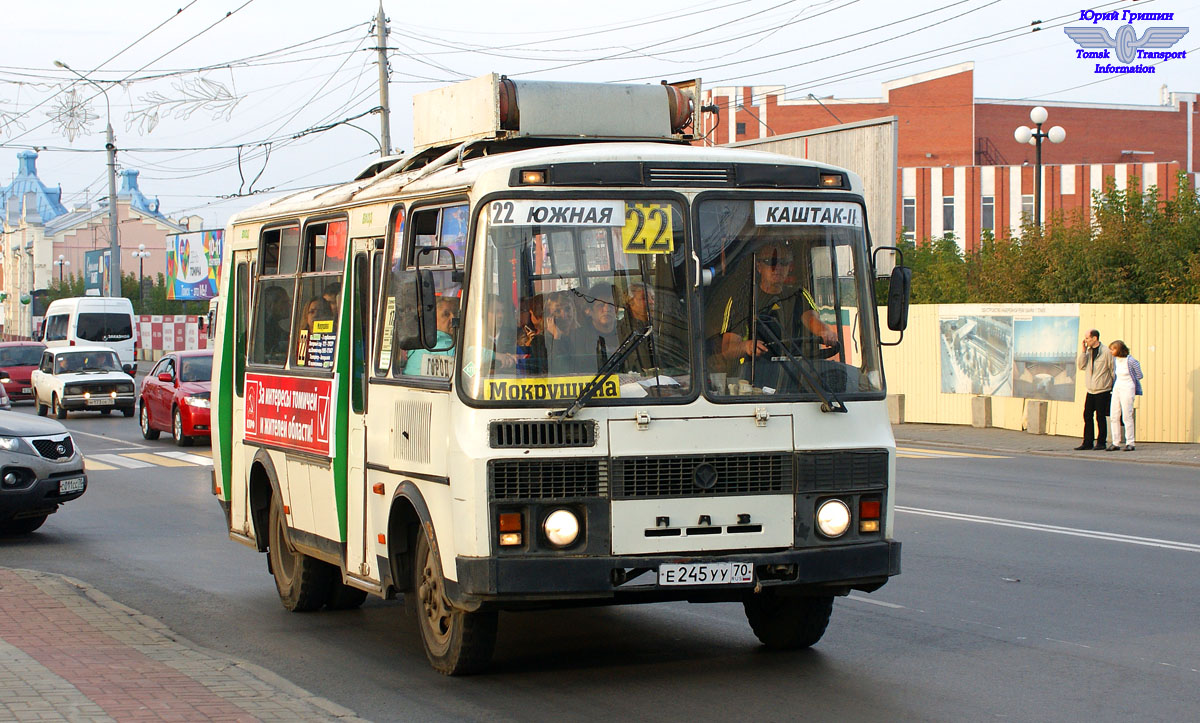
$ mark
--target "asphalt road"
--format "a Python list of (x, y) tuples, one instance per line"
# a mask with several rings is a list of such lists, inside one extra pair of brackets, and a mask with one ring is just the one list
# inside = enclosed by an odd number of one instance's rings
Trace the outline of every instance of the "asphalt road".
[(52, 571), (81, 579), (130, 606), (159, 619), (187, 640), (267, 668), (372, 720), (444, 720), (749, 719), (1114, 721), (1194, 719), (1200, 680), (1200, 488), (1194, 468), (1110, 462), (1103, 465), (1048, 457), (1012, 458), (906, 451), (899, 460), (897, 536), (903, 543), (903, 573), (878, 592), (837, 600), (830, 629), (816, 649), (797, 653), (771, 653), (758, 646), (738, 605), (679, 604), (504, 614), (492, 673), (467, 679), (445, 679), (428, 668), (414, 626), (399, 602), (370, 600), (357, 611), (292, 614), (280, 606), (263, 556), (226, 539), (220, 509), (212, 497), (204, 447), (166, 467), (152, 462), (176, 449), (168, 439), (144, 442), (133, 419), (78, 416), (66, 421), (86, 455), (114, 469), (89, 468), (90, 489), (28, 539), (0, 542), (0, 565)]

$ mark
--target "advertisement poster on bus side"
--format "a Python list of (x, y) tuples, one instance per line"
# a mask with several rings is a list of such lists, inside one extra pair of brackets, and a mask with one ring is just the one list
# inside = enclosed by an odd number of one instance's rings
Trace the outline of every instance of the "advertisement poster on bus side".
[(223, 230), (204, 230), (166, 236), (167, 298), (173, 300), (207, 300), (217, 297), (223, 238)]
[(245, 383), (245, 440), (326, 456), (330, 456), (331, 442), (331, 403), (333, 380), (269, 375), (247, 372)]

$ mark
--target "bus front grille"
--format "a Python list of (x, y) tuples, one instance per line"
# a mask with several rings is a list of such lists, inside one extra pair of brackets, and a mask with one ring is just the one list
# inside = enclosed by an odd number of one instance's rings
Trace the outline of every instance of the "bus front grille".
[(491, 448), (546, 448), (591, 447), (596, 444), (596, 423), (591, 421), (571, 420), (560, 421), (550, 420), (527, 420), (505, 421), (492, 421), (489, 425), (489, 443)]
[(798, 492), (854, 489), (887, 488), (888, 454), (886, 450), (863, 449), (859, 450), (839, 450), (802, 452), (797, 454), (797, 472)]
[(604, 458), (575, 458), (571, 459), (555, 459), (489, 460), (488, 465), (488, 476), (492, 499), (500, 500), (559, 499), (608, 496), (608, 461)]
[(748, 454), (728, 454), (617, 458), (613, 459), (612, 482), (614, 499), (744, 495), (792, 493), (793, 489), (793, 456), (788, 453), (752, 453)]

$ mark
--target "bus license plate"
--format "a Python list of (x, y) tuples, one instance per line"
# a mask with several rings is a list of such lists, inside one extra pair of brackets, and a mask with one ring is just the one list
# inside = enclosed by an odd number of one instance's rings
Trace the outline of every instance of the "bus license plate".
[(109, 406), (113, 405), (115, 400), (111, 398), (94, 398), (86, 400), (89, 406)]
[(742, 584), (753, 583), (753, 565), (746, 562), (712, 562), (710, 563), (688, 563), (660, 565), (658, 572), (658, 585), (663, 586)]
[(59, 485), (59, 494), (66, 494), (80, 491), (84, 489), (85, 485), (85, 479), (84, 477), (60, 480)]

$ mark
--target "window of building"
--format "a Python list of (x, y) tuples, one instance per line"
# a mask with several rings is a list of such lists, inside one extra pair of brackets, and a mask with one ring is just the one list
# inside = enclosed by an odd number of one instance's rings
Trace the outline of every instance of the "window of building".
[(737, 136), (742, 136), (746, 134), (746, 124), (743, 122), (737, 122), (735, 132)]
[(1034, 194), (1025, 194), (1021, 196), (1022, 202), (1022, 214), (1032, 218), (1034, 213)]
[(947, 234), (955, 232), (954, 196), (945, 196), (943, 199), (943, 232)]
[(903, 238), (908, 241), (915, 241), (915, 205), (916, 201), (915, 197), (906, 197), (902, 199), (902, 230)]
[(989, 230), (994, 232), (995, 228), (995, 201), (994, 196), (982, 196), (981, 201), (981, 230)]

